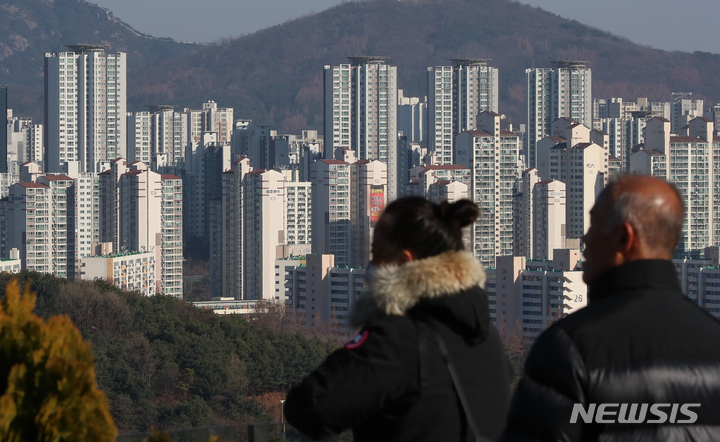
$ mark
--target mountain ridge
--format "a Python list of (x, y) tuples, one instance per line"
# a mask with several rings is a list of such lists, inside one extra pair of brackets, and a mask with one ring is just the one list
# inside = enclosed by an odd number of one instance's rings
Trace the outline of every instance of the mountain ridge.
[[(173, 103), (181, 107), (199, 108), (204, 100), (213, 99), (221, 106), (235, 108), (235, 118), (249, 118), (290, 133), (309, 128), (320, 129), (322, 124), (322, 68), (324, 64), (345, 63), (344, 56), (365, 54), (390, 56), (389, 63), (398, 66), (398, 86), (409, 96), (424, 96), (426, 92), (426, 67), (447, 64), (449, 58), (488, 58), (500, 71), (500, 112), (516, 123), (523, 122), (525, 115), (525, 68), (549, 66), (548, 59), (589, 60), (593, 73), (594, 95), (600, 97), (618, 96), (627, 99), (646, 97), (656, 101), (669, 100), (671, 91), (693, 91), (693, 98), (713, 99), (720, 80), (720, 54), (669, 52), (635, 44), (629, 40), (534, 7), (509, 0), (445, 0), (441, 2), (421, 2), (370, 0), (344, 3), (315, 14), (307, 15), (211, 46), (192, 45), (188, 50), (175, 49), (158, 54), (156, 49), (145, 46), (130, 47), (141, 59), (131, 64), (132, 54), (128, 52), (128, 109), (136, 111), (151, 103)], [(73, 0), (54, 0), (69, 5)], [(132, 43), (140, 43), (136, 35)]]

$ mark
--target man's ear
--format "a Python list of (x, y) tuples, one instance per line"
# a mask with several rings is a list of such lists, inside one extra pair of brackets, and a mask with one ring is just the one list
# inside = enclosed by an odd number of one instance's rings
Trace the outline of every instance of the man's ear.
[(626, 255), (635, 250), (639, 246), (638, 242), (639, 238), (635, 229), (629, 222), (623, 222), (620, 227), (621, 228), (620, 239), (618, 246), (619, 246), (618, 252)]

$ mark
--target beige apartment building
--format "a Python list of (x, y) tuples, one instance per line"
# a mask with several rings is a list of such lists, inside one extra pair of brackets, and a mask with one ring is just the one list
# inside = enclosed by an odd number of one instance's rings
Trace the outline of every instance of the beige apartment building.
[(670, 181), (675, 184), (686, 203), (685, 218), (683, 229), (683, 236), (678, 246), (678, 252), (687, 253), (715, 245), (717, 240), (720, 210), (717, 205), (720, 195), (717, 185), (720, 181), (720, 172), (716, 166), (720, 161), (720, 140), (716, 140), (713, 135), (714, 125), (711, 120), (701, 117), (693, 119), (687, 126), (682, 135), (672, 135), (671, 130), (671, 122), (665, 118), (655, 117), (648, 121), (645, 130), (645, 141), (630, 158), (630, 171), (651, 175)]
[(566, 184), (566, 238), (581, 239), (589, 227), (589, 212), (599, 194), (607, 184), (609, 168), (609, 152), (604, 148), (606, 137), (602, 132), (592, 131), (586, 126), (563, 119), (558, 119), (553, 124), (556, 135), (547, 137), (537, 143), (537, 167), (539, 176), (543, 179), (558, 180)]
[(182, 224), (182, 179), (170, 174), (162, 175), (150, 170), (147, 164), (138, 161), (128, 164), (124, 159), (120, 158), (111, 162), (110, 169), (98, 175), (99, 205), (101, 211), (99, 242), (111, 242), (113, 253), (132, 252), (145, 252), (157, 248), (161, 254), (158, 258), (161, 280), (160, 292), (167, 295), (182, 297), (182, 255), (183, 247)]
[(80, 268), (79, 279), (83, 280), (92, 281), (97, 279), (105, 281), (125, 291), (135, 291), (147, 296), (151, 296), (161, 292), (159, 269), (156, 262), (156, 254), (154, 248), (146, 252), (136, 252), (120, 253), (98, 256), (89, 256), (80, 259)]
[(304, 259), (276, 260), (276, 271), (284, 278), (278, 281), (278, 292), (284, 292), (287, 309), (297, 315), (298, 319), (308, 327), (326, 325), (330, 326), (344, 332), (349, 331), (349, 315), (354, 303), (365, 290), (364, 279), (365, 270), (361, 268), (353, 268), (345, 266), (336, 266), (333, 255), (308, 254)]
[(503, 338), (507, 339), (516, 334), (525, 342), (531, 342), (555, 321), (587, 305), (587, 285), (582, 281), (581, 254), (580, 250), (556, 249), (553, 254), (553, 260), (529, 260), (524, 257), (510, 256), (498, 257), (496, 267), (487, 270), (488, 279), (486, 287), (490, 306), (490, 317)]

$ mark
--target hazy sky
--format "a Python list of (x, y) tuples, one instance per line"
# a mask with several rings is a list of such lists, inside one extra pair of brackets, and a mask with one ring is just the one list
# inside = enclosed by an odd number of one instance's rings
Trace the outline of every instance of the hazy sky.
[[(342, 1), (338, 0), (119, 0), (90, 0), (113, 11), (115, 15), (140, 31), (160, 37), (170, 37), (181, 41), (212, 42), (224, 37), (236, 37), (313, 12), (319, 12)], [(720, 0), (695, 0), (691, 2), (670, 0), (522, 0), (522, 2), (537, 6), (562, 16), (626, 37), (637, 43), (667, 50), (702, 51), (720, 53), (720, 41), (717, 37), (717, 19), (720, 15)]]

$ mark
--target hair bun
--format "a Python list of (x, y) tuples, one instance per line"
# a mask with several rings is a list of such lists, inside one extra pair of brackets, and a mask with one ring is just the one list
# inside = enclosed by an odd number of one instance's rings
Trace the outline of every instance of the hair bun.
[(447, 222), (456, 222), (461, 227), (467, 226), (475, 222), (479, 214), (479, 208), (475, 203), (468, 199), (462, 199), (450, 204), (445, 200), (441, 205), (443, 216)]

